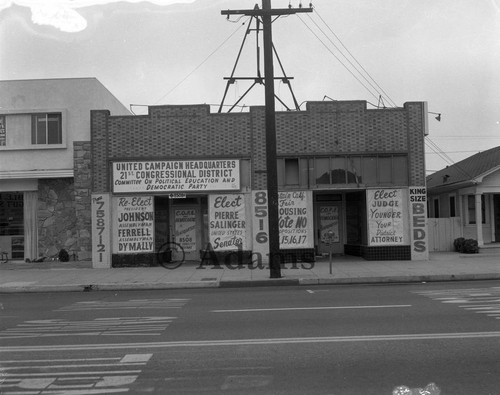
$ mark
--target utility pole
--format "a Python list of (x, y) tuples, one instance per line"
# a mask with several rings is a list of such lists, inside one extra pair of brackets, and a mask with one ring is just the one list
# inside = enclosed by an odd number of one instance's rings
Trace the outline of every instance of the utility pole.
[(267, 183), (268, 205), (269, 237), (269, 256), (270, 278), (281, 278), (281, 266), (279, 248), (279, 225), (278, 192), (277, 163), (275, 107), (274, 78), (273, 55), (272, 26), (272, 17), (275, 16), (289, 15), (304, 12), (312, 12), (312, 8), (297, 8), (275, 9), (271, 9), (271, 0), (262, 0), (262, 10), (257, 6), (251, 10), (233, 10), (221, 11), (221, 15), (239, 15), (256, 16), (261, 17), (263, 26), (264, 45), (265, 101), (266, 153)]

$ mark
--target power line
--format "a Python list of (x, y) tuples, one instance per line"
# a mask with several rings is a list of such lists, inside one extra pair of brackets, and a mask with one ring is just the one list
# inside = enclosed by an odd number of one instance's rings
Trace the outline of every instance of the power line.
[(218, 46), (197, 66), (180, 81), (172, 88), (158, 100), (154, 103), (156, 104), (163, 100), (166, 97), (176, 89), (184, 82), (193, 74), (212, 56), (228, 41), (241, 29), (241, 27), (245, 25), (245, 22), (241, 24)]
[[(363, 75), (356, 65), (354, 65), (342, 51), (327, 35), (312, 18), (309, 14), (308, 16), (311, 20), (332, 44), (342, 55), (356, 70), (374, 89), (383, 93), (379, 96), (385, 96), (392, 105), (394, 107), (398, 107), (396, 103), (392, 99), (385, 91), (375, 80), (370, 74), (361, 64), (352, 53), (346, 46), (339, 37), (326, 22), (321, 16), (318, 11), (316, 7), (314, 7), (315, 13), (318, 17), (337, 40), (348, 54), (361, 69), (365, 73), (368, 78)], [(368, 81), (371, 80), (372, 82)]]
[(327, 50), (331, 55), (335, 57), (340, 64), (362, 85), (372, 96), (378, 100), (379, 98), (380, 97), (375, 94), (357, 77), (345, 64), (324, 42), (313, 30), (310, 26), (308, 26), (306, 22), (299, 16), (299, 19), (310, 31)]

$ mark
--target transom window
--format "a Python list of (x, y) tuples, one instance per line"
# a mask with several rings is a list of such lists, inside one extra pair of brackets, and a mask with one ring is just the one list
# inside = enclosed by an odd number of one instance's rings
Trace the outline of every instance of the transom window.
[(32, 117), (31, 144), (62, 144), (62, 117), (60, 113), (44, 113), (40, 114), (33, 114)]

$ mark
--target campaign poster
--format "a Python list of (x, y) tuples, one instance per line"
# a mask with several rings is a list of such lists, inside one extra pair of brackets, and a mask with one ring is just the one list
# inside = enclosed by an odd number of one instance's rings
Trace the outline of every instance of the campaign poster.
[(114, 239), (113, 252), (121, 254), (133, 254), (154, 252), (154, 208), (152, 196), (142, 196), (138, 197), (114, 197), (114, 204), (115, 211), (114, 220)]
[(278, 199), (279, 221), (280, 248), (287, 249), (314, 248), (314, 242), (313, 224), (312, 191), (291, 191), (289, 192), (279, 192)]
[(369, 245), (373, 246), (384, 245), (401, 245), (405, 243), (404, 236), (404, 223), (403, 190), (399, 189), (377, 189), (375, 190), (367, 190), (367, 205), (368, 217)]
[(178, 209), (174, 210), (174, 219), (176, 242), (180, 244), (184, 251), (185, 252), (191, 252), (196, 251), (196, 209), (192, 208), (193, 209)]
[(340, 242), (339, 221), (339, 205), (324, 205), (319, 208), (319, 213), (320, 233), (319, 237), (322, 242), (328, 245)]
[(245, 194), (215, 194), (209, 196), (209, 236), (210, 242), (214, 251), (222, 251), (242, 249), (243, 250), (247, 249), (246, 236), (246, 223), (247, 225), (246, 215)]

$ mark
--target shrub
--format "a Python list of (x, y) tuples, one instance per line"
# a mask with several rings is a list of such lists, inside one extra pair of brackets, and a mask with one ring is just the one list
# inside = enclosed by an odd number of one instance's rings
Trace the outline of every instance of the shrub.
[(466, 239), (464, 243), (462, 252), (465, 253), (471, 254), (472, 253), (477, 253), (479, 252), (479, 248), (478, 243), (476, 240), (472, 239)]
[(69, 260), (69, 254), (65, 249), (61, 249), (59, 252), (58, 257), (60, 262), (68, 262)]
[(477, 240), (471, 239), (466, 239), (462, 237), (461, 237), (454, 240), (454, 247), (456, 252), (472, 254), (470, 253), (477, 253), (479, 252), (479, 248)]
[(456, 239), (455, 239), (453, 244), (456, 252), (462, 252), (463, 246), (465, 242), (465, 238), (461, 237)]

